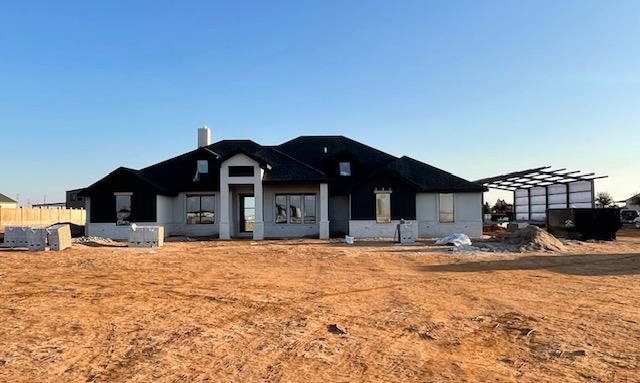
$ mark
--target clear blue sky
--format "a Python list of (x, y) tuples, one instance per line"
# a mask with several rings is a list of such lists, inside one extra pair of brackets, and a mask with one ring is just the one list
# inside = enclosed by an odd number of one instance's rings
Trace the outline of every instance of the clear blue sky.
[(640, 2), (636, 1), (467, 1), (333, 1), (179, 2), (175, 1), (35, 2), (4, 2), (0, 14), (0, 192), (15, 198), (19, 192), (22, 203), (63, 200), (65, 189), (87, 186), (119, 166), (139, 168), (195, 148), (197, 126), (208, 124), (215, 139), (250, 138), (262, 144), (276, 144), (299, 135), (340, 133), (397, 155), (406, 154), (472, 180), (522, 168), (544, 165), (594, 171), (611, 177), (598, 183), (598, 189), (612, 192), (618, 200), (640, 189)]

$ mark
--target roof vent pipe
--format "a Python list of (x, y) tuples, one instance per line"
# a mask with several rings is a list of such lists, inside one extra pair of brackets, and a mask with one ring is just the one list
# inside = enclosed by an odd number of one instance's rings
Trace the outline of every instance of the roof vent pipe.
[(198, 147), (202, 147), (207, 146), (211, 144), (211, 131), (206, 125), (198, 129)]

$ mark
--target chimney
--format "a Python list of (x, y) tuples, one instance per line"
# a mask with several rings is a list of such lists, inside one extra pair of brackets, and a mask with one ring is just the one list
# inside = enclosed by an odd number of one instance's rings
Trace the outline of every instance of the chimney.
[(202, 147), (207, 146), (211, 144), (211, 131), (206, 125), (198, 129), (198, 147)]

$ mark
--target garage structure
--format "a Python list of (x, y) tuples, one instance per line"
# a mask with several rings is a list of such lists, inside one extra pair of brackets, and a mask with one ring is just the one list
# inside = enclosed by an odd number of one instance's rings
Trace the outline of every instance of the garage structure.
[(594, 184), (596, 179), (606, 178), (608, 176), (598, 176), (593, 173), (584, 173), (580, 171), (569, 171), (565, 169), (558, 169), (552, 170), (550, 166), (545, 166), (510, 173), (474, 181), (488, 188), (509, 191), (514, 193), (514, 220), (536, 223), (546, 222), (546, 214), (548, 209), (565, 208), (595, 208), (595, 189)]

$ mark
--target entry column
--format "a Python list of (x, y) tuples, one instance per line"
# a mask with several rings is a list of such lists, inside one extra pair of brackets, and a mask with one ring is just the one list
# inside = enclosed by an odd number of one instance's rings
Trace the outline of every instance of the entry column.
[(262, 178), (263, 169), (259, 169), (261, 176), (254, 184), (255, 210), (255, 219), (253, 231), (253, 240), (260, 240), (264, 239), (263, 203), (263, 187), (261, 182)]
[(230, 222), (230, 210), (229, 185), (226, 183), (221, 183), (220, 188), (220, 213), (219, 236), (220, 239), (231, 239)]
[(328, 207), (328, 183), (320, 183), (320, 211), (319, 234), (319, 239), (329, 239), (329, 230)]

